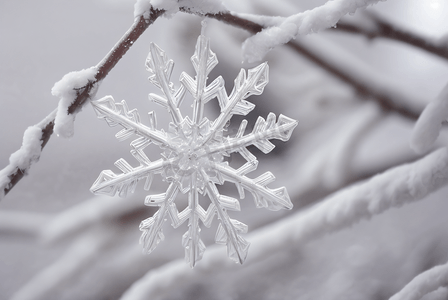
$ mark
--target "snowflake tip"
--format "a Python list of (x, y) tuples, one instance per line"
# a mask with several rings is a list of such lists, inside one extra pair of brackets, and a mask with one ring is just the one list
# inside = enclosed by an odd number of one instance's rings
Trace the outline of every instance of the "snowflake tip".
[[(247, 77), (246, 75), (246, 71), (242, 68), (234, 82), (235, 83), (234, 88), (229, 98), (238, 97), (242, 97), (242, 99), (245, 99), (252, 95), (259, 95), (263, 93), (264, 87), (268, 84), (269, 80), (269, 65), (265, 62), (247, 71)], [(237, 92), (243, 91), (242, 96)]]
[(198, 38), (196, 43), (195, 52), (191, 58), (192, 64), (198, 76), (207, 76), (214, 67), (218, 64), (218, 60), (216, 55), (210, 48), (210, 38), (207, 37), (201, 34)]
[(116, 177), (116, 174), (110, 170), (103, 170), (90, 189), (91, 192), (97, 195), (103, 194), (102, 195), (114, 196), (116, 192), (116, 187), (108, 185), (107, 184), (108, 182)]
[(262, 208), (266, 208), (270, 210), (275, 211), (282, 209), (292, 209), (293, 205), (291, 201), (288, 193), (285, 187), (281, 187), (274, 189), (268, 189), (275, 198), (271, 197), (264, 197), (258, 194), (254, 196), (255, 198), (256, 206)]
[(159, 88), (163, 88), (164, 83), (166, 82), (171, 92), (174, 90), (174, 86), (170, 79), (174, 65), (174, 61), (168, 58), (165, 52), (158, 46), (154, 43), (150, 43), (150, 52), (148, 55), (146, 62), (146, 69), (150, 74), (149, 81)]
[(200, 260), (201, 260), (206, 249), (205, 245), (201, 239), (197, 238), (198, 239), (193, 239), (191, 236), (189, 231), (187, 231), (182, 237), (182, 244), (185, 249), (185, 259), (187, 263), (189, 263), (191, 268), (194, 268), (195, 264)]
[(282, 114), (280, 114), (278, 120), (278, 125), (281, 130), (279, 130), (280, 136), (280, 140), (284, 141), (288, 141), (290, 138), (294, 129), (298, 124), (298, 121), (297, 121)]
[(140, 230), (143, 232), (140, 238), (140, 242), (143, 246), (143, 253), (147, 254), (151, 253), (157, 246), (165, 238), (161, 228), (161, 221), (156, 224), (155, 217), (151, 217), (141, 222), (140, 226)]

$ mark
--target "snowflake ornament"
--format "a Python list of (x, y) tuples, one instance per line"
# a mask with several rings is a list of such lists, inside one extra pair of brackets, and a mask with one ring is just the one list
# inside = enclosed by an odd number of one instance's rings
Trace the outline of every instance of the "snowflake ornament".
[[(298, 122), (281, 114), (277, 120), (274, 114), (270, 113), (266, 120), (259, 116), (252, 132), (245, 134), (247, 121), (243, 120), (235, 136), (224, 136), (228, 122), (233, 115), (246, 115), (256, 106), (245, 99), (252, 95), (260, 95), (268, 82), (268, 65), (264, 63), (246, 72), (242, 69), (235, 80), (235, 85), (230, 96), (226, 94), (223, 77), (218, 77), (207, 86), (207, 76), (218, 63), (216, 56), (210, 49), (210, 39), (201, 34), (197, 41), (195, 52), (191, 59), (196, 75), (194, 79), (184, 72), (180, 77), (180, 87), (176, 90), (170, 78), (174, 64), (158, 46), (152, 43), (146, 63), (146, 69), (150, 72), (149, 81), (162, 90), (163, 95), (149, 94), (149, 99), (165, 107), (171, 116), (171, 121), (168, 132), (156, 128), (156, 117), (153, 112), (149, 112), (149, 125), (143, 125), (137, 110), (129, 110), (125, 100), (118, 103), (110, 96), (91, 102), (98, 117), (106, 120), (109, 126), (121, 125), (123, 129), (115, 135), (120, 142), (135, 135), (137, 138), (131, 142), (131, 153), (139, 163), (139, 167), (133, 167), (123, 159), (119, 159), (114, 165), (123, 172), (117, 175), (110, 170), (103, 170), (91, 188), (94, 194), (119, 195), (123, 197), (134, 191), (138, 182), (145, 179), (144, 189), (149, 191), (154, 174), (159, 174), (169, 185), (165, 193), (146, 196), (145, 205), (159, 207), (158, 211), (151, 217), (141, 222), (140, 229), (143, 233), (140, 239), (146, 253), (150, 253), (164, 238), (162, 226), (168, 214), (172, 222), (172, 226), (176, 228), (188, 220), (188, 229), (182, 239), (186, 260), (192, 268), (202, 257), (206, 247), (200, 238), (200, 223), (209, 228), (216, 214), (220, 223), (217, 230), (215, 239), (217, 244), (226, 244), (229, 258), (239, 263), (243, 263), (247, 255), (249, 244), (240, 234), (247, 232), (247, 225), (229, 217), (227, 211), (240, 211), (239, 200), (219, 193), (216, 185), (228, 181), (235, 184), (242, 200), (245, 196), (245, 191), (249, 191), (254, 197), (256, 206), (276, 210), (284, 208), (291, 209), (292, 205), (285, 187), (273, 189), (267, 187), (275, 178), (271, 172), (267, 172), (253, 180), (245, 175), (256, 169), (258, 164), (256, 157), (245, 148), (252, 144), (265, 153), (269, 153), (274, 147), (270, 139), (288, 140)], [(221, 111), (216, 120), (212, 121), (203, 116), (204, 105), (215, 97), (218, 101)], [(194, 97), (192, 117), (183, 117), (179, 108), (187, 92)], [(232, 168), (223, 158), (237, 151), (247, 162), (238, 169)], [(161, 158), (151, 162), (143, 150), (150, 144), (154, 144), (162, 149)], [(188, 200), (188, 206), (179, 213), (175, 201), (180, 191)], [(199, 204), (199, 194), (209, 197), (210, 203), (206, 209)]]

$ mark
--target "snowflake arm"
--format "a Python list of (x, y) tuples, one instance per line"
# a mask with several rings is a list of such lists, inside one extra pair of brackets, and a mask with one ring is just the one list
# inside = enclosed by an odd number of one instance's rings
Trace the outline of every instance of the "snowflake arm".
[(259, 208), (263, 207), (272, 210), (287, 209), (291, 209), (293, 205), (292, 204), (289, 196), (285, 187), (275, 188), (277, 189), (271, 189), (265, 186), (267, 185), (275, 180), (274, 176), (271, 172), (267, 172), (254, 179), (251, 179), (246, 176), (238, 174), (237, 170), (223, 164), (213, 164), (213, 169), (222, 174), (223, 178), (228, 181), (233, 182), (236, 186), (240, 195), (240, 199), (245, 197), (244, 189), (245, 189), (252, 193), (254, 197), (256, 205)]
[(147, 196), (145, 200), (145, 205), (150, 206), (160, 206), (160, 209), (151, 217), (141, 222), (140, 226), (140, 230), (143, 232), (140, 239), (140, 243), (143, 244), (144, 252), (149, 253), (153, 251), (160, 241), (164, 240), (164, 236), (162, 230), (162, 226), (165, 219), (165, 216), (169, 210), (170, 205), (174, 202), (179, 189), (175, 183), (171, 183), (166, 192), (161, 194)]
[(146, 61), (146, 69), (150, 74), (149, 81), (162, 90), (166, 98), (161, 97), (153, 94), (149, 94), (149, 98), (156, 102), (161, 104), (167, 108), (172, 117), (173, 122), (177, 125), (183, 120), (183, 118), (178, 107), (180, 104), (184, 94), (182, 89), (175, 94), (173, 84), (170, 80), (171, 75), (174, 64), (173, 60), (168, 59), (165, 52), (152, 42), (150, 45), (150, 52)]
[(215, 133), (223, 130), (226, 124), (234, 114), (241, 115), (247, 115), (256, 105), (244, 100), (252, 95), (260, 95), (268, 82), (268, 71), (269, 69), (267, 63), (263, 63), (258, 66), (249, 70), (247, 77), (245, 70), (242, 68), (235, 81), (235, 85), (230, 97), (224, 96), (218, 97), (219, 104), (221, 109), (221, 112), (217, 119), (214, 121), (209, 134), (204, 141), (204, 143), (208, 142), (213, 137)]
[(280, 115), (277, 123), (275, 123), (275, 114), (271, 113), (268, 116), (266, 121), (261, 117), (258, 118), (254, 127), (252, 133), (242, 136), (247, 125), (247, 120), (243, 121), (235, 137), (233, 138), (228, 138), (223, 143), (214, 145), (210, 147), (207, 153), (212, 153), (224, 151), (230, 153), (237, 151), (243, 147), (254, 145), (264, 153), (268, 154), (275, 146), (268, 140), (273, 139), (278, 139), (284, 141), (289, 140), (293, 130), (297, 125), (297, 121), (294, 120), (283, 115)]
[(129, 111), (127, 104), (124, 100), (120, 103), (115, 103), (114, 99), (110, 96), (105, 97), (95, 101), (91, 101), (92, 106), (97, 114), (98, 118), (104, 118), (110, 126), (120, 125), (125, 128), (118, 133), (117, 133), (116, 137), (121, 141), (126, 139), (135, 134), (139, 135), (144, 138), (140, 142), (150, 143), (151, 142), (161, 145), (169, 146), (169, 143), (165, 133), (157, 130), (153, 127), (155, 123), (154, 115), (150, 115), (150, 122), (152, 126), (148, 127), (140, 122), (140, 117), (136, 109)]
[[(216, 55), (210, 49), (210, 40), (205, 37), (202, 34), (198, 39), (195, 50), (195, 52), (191, 60), (197, 74), (195, 82), (197, 86), (186, 86), (194, 97), (193, 108), (193, 122), (199, 123), (202, 119), (204, 104), (213, 97), (215, 90), (221, 88), (219, 81), (216, 89), (213, 84), (211, 89), (206, 89), (206, 83), (207, 77), (211, 70), (217, 65), (218, 61)], [(184, 73), (183, 76), (188, 79), (188, 74)], [(192, 82), (191, 79), (185, 82)]]
[(145, 184), (144, 189), (149, 191), (154, 174), (160, 173), (164, 166), (170, 163), (161, 159), (156, 161), (147, 163), (146, 165), (141, 165), (135, 169), (123, 159), (119, 159), (115, 164), (116, 167), (120, 169), (123, 173), (118, 175), (110, 170), (103, 170), (97, 180), (95, 181), (90, 190), (95, 194), (103, 194), (113, 196), (118, 192), (121, 197), (125, 197), (129, 193), (134, 193), (137, 184), (140, 180), (145, 179)]
[[(203, 254), (206, 248), (203, 242), (200, 238), (200, 230), (201, 232), (199, 220), (205, 219), (206, 215), (205, 211), (200, 209), (198, 193), (196, 185), (197, 183), (195, 174), (191, 179), (191, 188), (189, 192), (188, 203), (188, 207), (187, 209), (189, 221), (188, 226), (188, 230), (182, 237), (182, 244), (185, 249), (185, 260), (189, 263), (191, 267), (194, 267), (196, 262), (202, 259)], [(211, 219), (210, 222), (211, 225)]]
[(246, 258), (248, 249), (250, 244), (237, 233), (247, 233), (247, 226), (239, 221), (230, 219), (225, 209), (222, 204), (225, 201), (222, 201), (219, 193), (215, 185), (208, 177), (208, 176), (202, 168), (201, 173), (204, 179), (207, 183), (206, 192), (210, 199), (211, 203), (215, 206), (218, 217), (221, 222), (216, 234), (215, 242), (219, 244), (226, 244), (228, 255), (231, 259), (242, 264)]

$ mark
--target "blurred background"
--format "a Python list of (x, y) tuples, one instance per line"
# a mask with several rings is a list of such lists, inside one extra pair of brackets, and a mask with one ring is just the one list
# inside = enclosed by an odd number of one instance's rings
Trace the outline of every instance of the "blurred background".
[[(272, 212), (256, 208), (250, 196), (241, 201), (242, 210), (232, 216), (249, 225), (249, 233), (272, 225), (278, 220), (306, 209), (337, 190), (418, 157), (409, 147), (409, 137), (417, 116), (428, 102), (436, 97), (448, 80), (448, 59), (408, 44), (387, 38), (370, 38), (366, 35), (347, 32), (342, 25), (310, 36), (298, 37), (296, 42), (377, 93), (363, 92), (289, 46), (281, 46), (271, 51), (265, 58), (270, 67), (270, 81), (263, 94), (248, 99), (257, 106), (247, 117), (250, 129), (258, 116), (266, 117), (269, 112), (281, 113), (300, 121), (288, 143), (273, 141), (277, 148), (267, 156), (254, 148), (250, 149), (260, 160), (258, 170), (248, 175), (253, 178), (269, 170), (277, 177), (272, 187), (286, 186), (294, 204), (293, 211)], [(0, 299), (117, 299), (149, 270), (157, 270), (172, 261), (183, 260), (181, 237), (187, 226), (173, 230), (167, 221), (164, 229), (166, 238), (151, 255), (141, 255), (139, 222), (156, 211), (143, 205), (145, 194), (142, 188), (126, 199), (93, 196), (89, 189), (102, 170), (113, 169), (113, 162), (122, 157), (132, 163), (128, 141), (120, 143), (113, 137), (118, 131), (97, 118), (89, 104), (76, 117), (74, 138), (68, 139), (52, 137), (43, 152), (40, 160), (0, 204)], [(346, 229), (303, 245), (286, 245), (282, 253), (274, 253), (263, 261), (250, 261), (243, 265), (193, 276), (179, 281), (167, 282), (157, 295), (147, 294), (153, 299), (388, 299), (418, 273), (448, 260), (448, 245), (446, 188), (417, 203), (395, 209)], [(57, 99), (51, 95), (51, 88), (64, 74), (96, 65), (133, 23), (133, 0), (46, 0), (0, 1), (0, 169), (7, 165), (10, 154), (20, 148), (24, 131), (29, 126), (37, 123), (57, 107)], [(169, 19), (160, 18), (147, 30), (101, 84), (97, 97), (112, 95), (117, 102), (125, 98), (130, 108), (137, 108), (142, 116), (151, 111), (156, 111), (159, 128), (167, 128), (169, 116), (162, 108), (148, 101), (148, 93), (161, 93), (148, 80), (144, 64), (151, 42), (158, 44), (175, 63), (172, 79), (175, 85), (182, 71), (195, 75), (190, 60), (200, 29), (200, 17), (179, 13)], [(369, 29), (376, 28), (374, 15), (411, 34), (421, 36), (429, 42), (448, 47), (447, 29), (448, 0), (395, 0), (383, 2), (344, 18), (342, 22)], [(222, 74), (229, 92), (240, 69), (258, 65), (242, 63), (241, 45), (250, 33), (210, 19), (206, 33), (220, 62), (210, 75), (210, 81)], [(326, 2), (322, 0), (278, 1), (231, 0), (223, 2), (232, 11), (257, 14), (286, 16), (319, 6)], [(379, 105), (378, 94), (385, 95), (397, 103), (398, 111)], [(201, 232), (204, 242), (212, 247), (216, 226)], [(210, 120), (217, 116), (218, 104), (211, 100), (206, 108)], [(150, 190), (153, 194), (165, 192), (166, 186), (159, 178)], [(447, 299), (447, 290), (439, 290), (423, 299)], [(225, 195), (236, 195), (236, 189), (229, 184), (219, 189)], [(148, 157), (158, 158), (159, 148), (149, 146)], [(242, 118), (233, 117), (230, 132), (239, 126)], [(445, 144), (447, 137), (444, 131), (438, 145)], [(241, 159), (232, 156), (231, 160), (237, 164)]]

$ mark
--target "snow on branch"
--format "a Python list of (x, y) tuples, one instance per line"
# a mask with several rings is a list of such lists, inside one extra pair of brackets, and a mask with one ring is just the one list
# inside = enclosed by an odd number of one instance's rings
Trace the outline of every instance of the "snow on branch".
[[(299, 244), (348, 227), (364, 219), (368, 219), (389, 209), (399, 207), (422, 199), (433, 192), (448, 184), (448, 151), (445, 147), (434, 152), (415, 162), (390, 169), (383, 173), (375, 176), (367, 181), (344, 189), (330, 196), (326, 200), (304, 212), (268, 228), (263, 234), (257, 235), (253, 243), (255, 250), (251, 259), (256, 259), (267, 254), (272, 253), (288, 244)], [(269, 243), (259, 243), (264, 239), (268, 239)]]
[[(344, 49), (322, 38), (318, 35), (314, 35), (311, 39), (307, 39), (306, 43), (302, 41), (296, 40), (287, 44), (292, 49), (296, 52), (342, 81), (354, 88), (360, 95), (364, 95), (366, 99), (371, 99), (379, 103), (383, 110), (397, 113), (412, 120), (416, 120), (423, 108), (420, 106), (421, 99), (412, 94), (408, 90), (401, 88), (397, 88), (396, 80), (390, 77), (386, 78), (383, 73), (373, 72), (371, 68), (363, 61), (350, 54)], [(284, 17), (274, 17), (254, 16), (243, 14), (239, 14), (228, 12), (223, 12), (218, 14), (206, 14), (205, 16), (215, 19), (233, 26), (247, 30), (252, 33), (257, 33), (262, 31), (264, 27), (274, 24)], [(186, 10), (180, 10), (187, 13), (193, 13)], [(260, 23), (255, 23), (252, 19)]]
[(413, 279), (400, 291), (388, 300), (419, 300), (425, 295), (431, 292), (435, 291), (441, 287), (448, 287), (448, 263), (437, 266), (430, 269), (418, 275)]
[[(366, 7), (383, 0), (334, 0), (328, 2), (321, 6), (286, 18), (280, 24), (266, 29), (247, 39), (243, 45), (243, 56), (246, 61), (251, 62), (261, 61), (265, 54), (278, 45), (287, 43), (298, 35), (305, 35), (317, 32), (320, 30), (332, 27), (345, 15), (351, 13), (355, 13), (357, 9)], [(267, 24), (271, 25), (282, 20), (277, 18), (270, 21), (268, 17), (250, 16), (245, 13), (242, 17), (257, 23)]]
[(55, 262), (40, 272), (11, 297), (11, 300), (22, 300), (49, 299), (50, 295), (54, 295), (61, 286), (75, 280), (78, 280), (77, 276), (88, 266), (94, 263), (100, 254), (109, 244), (115, 240), (117, 233), (112, 230), (106, 225), (102, 225), (92, 229), (82, 236), (75, 240), (72, 246)]
[(39, 160), (41, 152), (53, 130), (53, 121), (57, 111), (55, 110), (38, 124), (28, 127), (25, 131), (21, 148), (12, 154), (9, 159), (9, 164), (4, 169), (0, 170), (0, 199), (2, 199), (19, 180), (24, 176), (28, 174), (28, 171), (32, 164), (33, 164)]
[(223, 12), (227, 10), (223, 4), (221, 0), (137, 0), (137, 1), (134, 7), (134, 18), (137, 18), (141, 16), (148, 19), (150, 8), (163, 11), (166, 17), (170, 17), (176, 13), (181, 10), (186, 11), (193, 13), (202, 15), (209, 14), (217, 14)]
[(327, 146), (320, 148), (307, 158), (306, 162), (301, 167), (296, 176), (300, 181), (300, 185), (296, 185), (294, 192), (297, 197), (318, 188), (324, 188), (328, 190), (333, 190), (342, 186), (347, 183), (350, 176), (351, 164), (353, 157), (353, 153), (360, 141), (365, 135), (366, 131), (370, 130), (383, 116), (382, 112), (376, 104), (368, 102), (362, 104), (348, 115), (347, 114), (342, 117), (346, 122), (328, 142)]
[[(374, 177), (367, 181), (339, 191), (320, 203), (305, 211), (300, 212), (253, 233), (248, 239), (252, 243), (253, 249), (245, 264), (259, 261), (268, 256), (293, 245), (297, 246), (328, 234), (348, 227), (364, 219), (368, 219), (389, 209), (402, 206), (422, 199), (431, 193), (448, 184), (448, 152), (447, 148), (442, 148), (413, 163), (396, 167)], [(192, 271), (180, 260), (174, 261), (158, 269), (148, 272), (143, 278), (138, 281), (123, 295), (122, 300), (133, 300), (146, 299), (163, 294), (164, 290), (171, 287), (176, 282), (192, 280), (196, 277), (202, 276), (211, 270), (231, 268), (235, 265), (224, 260), (221, 252), (221, 248), (211, 247), (203, 256), (203, 263)]]
[(438, 137), (444, 121), (448, 120), (448, 85), (446, 85), (435, 99), (429, 103), (421, 114), (415, 125), (411, 139), (411, 148), (418, 153), (423, 153), (429, 150), (433, 145)]
[[(65, 100), (59, 102), (59, 107), (37, 125), (33, 126), (25, 132), (24, 139), (25, 144), (15, 153), (11, 155), (10, 164), (0, 171), (0, 200), (26, 175), (31, 164), (37, 161), (40, 152), (52, 135), (55, 125), (55, 119), (58, 111), (59, 118), (56, 122), (59, 123), (59, 134), (68, 137), (73, 133), (73, 118), (67, 115), (73, 115), (79, 111), (87, 101), (94, 94), (99, 82), (104, 79), (144, 31), (162, 15), (164, 11), (155, 9), (149, 6), (149, 18), (141, 17), (135, 20), (131, 27), (115, 45), (97, 65), (85, 71), (70, 73), (54, 86), (54, 93)], [(41, 149), (37, 157), (37, 143), (40, 143)], [(41, 130), (39, 141), (35, 138), (39, 135), (37, 127)], [(97, 71), (92, 82), (93, 68)], [(87, 83), (86, 85), (82, 85), (81, 82)], [(29, 152), (32, 148), (36, 151)], [(73, 92), (76, 96), (72, 97)], [(24, 169), (20, 168), (19, 163)]]
[[(98, 71), (98, 67), (89, 67), (91, 68), (80, 70), (82, 71), (71, 72), (63, 76), (61, 80), (55, 83), (51, 91), (53, 95), (59, 98), (58, 110), (56, 115), (54, 131), (59, 136), (67, 138), (72, 137), (74, 133), (74, 124), (76, 112), (69, 114), (69, 108), (75, 101), (78, 96), (86, 90), (88, 98), (92, 98), (95, 94), (97, 90), (96, 78), (95, 77)], [(89, 88), (92, 84), (93, 86)]]

